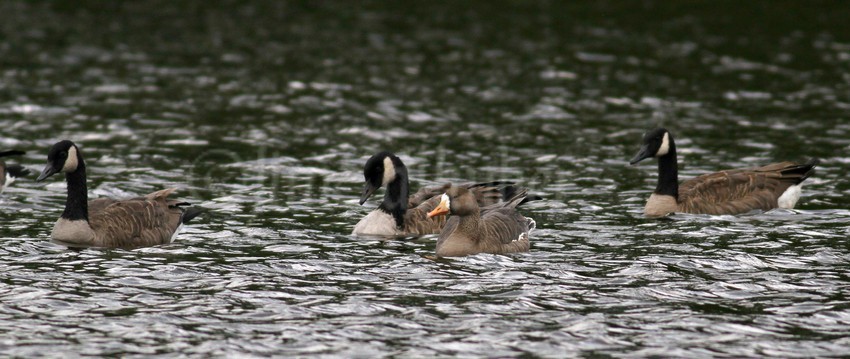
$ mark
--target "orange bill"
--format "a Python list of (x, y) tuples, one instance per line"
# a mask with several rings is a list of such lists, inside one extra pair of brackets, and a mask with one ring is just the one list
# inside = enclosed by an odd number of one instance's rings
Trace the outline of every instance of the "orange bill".
[(431, 218), (436, 216), (445, 215), (449, 213), (450, 209), (449, 199), (447, 195), (443, 194), (441, 198), (441, 201), (437, 207), (433, 210), (427, 214), (427, 218)]

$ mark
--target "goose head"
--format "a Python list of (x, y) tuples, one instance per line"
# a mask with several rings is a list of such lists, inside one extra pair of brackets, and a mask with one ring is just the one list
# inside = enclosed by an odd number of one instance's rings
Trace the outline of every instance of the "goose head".
[(647, 132), (644, 136), (642, 145), (638, 153), (629, 162), (633, 165), (647, 158), (654, 157), (661, 157), (667, 155), (670, 151), (672, 144), (672, 139), (669, 131), (663, 128), (657, 128)]
[(48, 153), (48, 160), (46, 165), (42, 172), (36, 180), (39, 182), (59, 172), (68, 173), (76, 172), (83, 165), (83, 160), (76, 145), (72, 142), (68, 140), (63, 140), (53, 145)]
[(451, 214), (461, 216), (472, 214), (477, 211), (479, 207), (473, 195), (466, 188), (460, 187), (451, 187), (441, 196), (441, 200), (437, 207), (426, 215), (430, 218), (437, 216)]
[(368, 159), (364, 167), (364, 176), (365, 180), (364, 189), (360, 199), (360, 206), (378, 189), (396, 180), (401, 176), (406, 175), (406, 170), (401, 160), (392, 153), (386, 151), (382, 151), (374, 155)]

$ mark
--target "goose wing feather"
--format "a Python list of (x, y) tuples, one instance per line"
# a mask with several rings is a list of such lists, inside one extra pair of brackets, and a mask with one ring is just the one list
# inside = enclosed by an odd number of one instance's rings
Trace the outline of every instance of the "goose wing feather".
[[(96, 214), (101, 212), (110, 205), (120, 201), (119, 200), (108, 198), (103, 197), (88, 201), (88, 212), (90, 217)], [(132, 200), (141, 199), (141, 197), (135, 198)]]
[(530, 229), (529, 226), (529, 220), (520, 214), (513, 208), (501, 208), (483, 213), (479, 229), (480, 241), (486, 252), (495, 253), (507, 253), (528, 251), (530, 246), (528, 233)]
[(435, 197), (442, 195), (452, 184), (448, 183), (440, 186), (428, 186), (420, 188), (417, 192), (409, 196), (408, 201), (408, 208), (413, 208), (417, 207)]
[[(486, 183), (467, 183), (459, 185), (471, 191), (480, 206), (488, 206), (502, 201), (505, 194), (505, 189), (513, 188), (514, 182), (488, 182)], [(438, 186), (428, 186), (420, 188), (417, 192), (410, 196), (408, 200), (408, 208), (414, 208), (419, 206), (427, 201), (440, 196), (448, 190), (453, 185), (450, 183), (446, 183)]]
[(97, 241), (108, 247), (133, 248), (168, 243), (179, 225), (183, 210), (175, 205), (174, 201), (168, 201), (167, 196), (175, 189), (169, 189), (152, 193), (146, 196), (126, 200), (114, 201), (108, 204), (106, 199), (101, 205), (106, 205), (93, 214), (90, 210), (89, 222), (97, 237)]
[(440, 203), (440, 195), (436, 195), (429, 198), (417, 206), (408, 209), (404, 216), (404, 225), (403, 232), (414, 235), (419, 235), (440, 233), (447, 220), (445, 216), (438, 216), (427, 219), (427, 213), (434, 209)]

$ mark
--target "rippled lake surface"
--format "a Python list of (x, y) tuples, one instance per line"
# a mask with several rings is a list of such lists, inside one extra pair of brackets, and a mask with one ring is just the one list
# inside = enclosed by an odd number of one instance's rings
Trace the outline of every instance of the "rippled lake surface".
[[(52, 142), (74, 139), (87, 160), (91, 196), (130, 197), (177, 185), (181, 197), (209, 210), (169, 245), (133, 250), (68, 250), (49, 241), (49, 233), (64, 204), (64, 184), (57, 178), (36, 184), (33, 177), (19, 181), (0, 196), (0, 357), (107, 356), (530, 357), (812, 357), (850, 354), (850, 224), (848, 170), (850, 166), (850, 8), (841, 3), (740, 2), (492, 2), (358, 3), (345, 1), (182, 3), (171, 2), (3, 1), (0, 10), (0, 149), (26, 149), (27, 155), (13, 160), (39, 172)], [(415, 187), (453, 181), (516, 180), (546, 199), (521, 209), (538, 223), (530, 253), (433, 260), (436, 236), (385, 241), (348, 235), (359, 218), (378, 205), (378, 198), (358, 206), (364, 160), (382, 148), (397, 152), (408, 166)], [(642, 205), (655, 185), (655, 164), (627, 165), (645, 130), (658, 124), (672, 129), (678, 145), (681, 177), (784, 160), (823, 159), (815, 176), (808, 180), (797, 209), (737, 216), (678, 215), (663, 221), (642, 219)]]

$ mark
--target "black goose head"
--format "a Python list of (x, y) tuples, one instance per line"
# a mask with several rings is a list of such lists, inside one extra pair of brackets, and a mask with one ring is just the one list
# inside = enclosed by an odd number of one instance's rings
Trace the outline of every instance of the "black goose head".
[(660, 157), (668, 154), (673, 143), (672, 137), (667, 129), (661, 128), (657, 128), (647, 132), (643, 139), (643, 143), (638, 153), (629, 162), (633, 165), (647, 158), (654, 157)]
[(360, 199), (361, 206), (376, 190), (393, 182), (400, 178), (406, 180), (407, 173), (406, 168), (399, 158), (392, 153), (385, 151), (377, 153), (368, 159), (364, 167), (364, 178), (365, 180), (364, 189)]
[(48, 153), (48, 160), (46, 165), (42, 172), (37, 179), (37, 183), (59, 172), (70, 173), (76, 172), (79, 168), (84, 166), (83, 160), (76, 145), (72, 142), (68, 140), (63, 140), (53, 145)]

